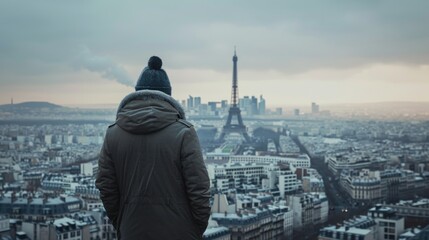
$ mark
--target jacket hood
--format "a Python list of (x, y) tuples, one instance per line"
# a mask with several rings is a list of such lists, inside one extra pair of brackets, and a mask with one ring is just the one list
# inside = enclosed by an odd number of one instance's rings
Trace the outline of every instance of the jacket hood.
[(126, 131), (135, 134), (144, 134), (158, 131), (177, 121), (179, 119), (185, 119), (185, 114), (179, 103), (170, 96), (160, 91), (152, 90), (139, 90), (128, 95), (123, 99), (118, 108), (117, 113), (116, 124)]

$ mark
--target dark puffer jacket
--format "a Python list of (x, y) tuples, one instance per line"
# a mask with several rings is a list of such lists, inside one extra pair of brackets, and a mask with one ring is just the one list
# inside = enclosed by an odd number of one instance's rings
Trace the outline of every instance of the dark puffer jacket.
[(99, 159), (99, 173), (95, 184), (100, 191), (100, 196), (109, 217), (118, 231), (122, 239), (201, 239), (210, 215), (209, 197), (209, 180), (206, 168), (204, 164), (198, 138), (194, 129), (190, 123), (185, 120), (184, 112), (178, 103), (171, 97), (158, 91), (142, 90), (130, 94), (122, 102), (118, 110), (116, 123), (108, 128)]

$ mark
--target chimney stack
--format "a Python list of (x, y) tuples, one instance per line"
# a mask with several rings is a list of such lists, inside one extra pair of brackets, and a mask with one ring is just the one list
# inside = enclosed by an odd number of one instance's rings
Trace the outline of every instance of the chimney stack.
[(44, 205), (48, 202), (48, 198), (47, 194), (44, 194), (43, 199), (43, 205)]
[(17, 199), (16, 198), (16, 194), (14, 190), (11, 195), (11, 203), (14, 203)]

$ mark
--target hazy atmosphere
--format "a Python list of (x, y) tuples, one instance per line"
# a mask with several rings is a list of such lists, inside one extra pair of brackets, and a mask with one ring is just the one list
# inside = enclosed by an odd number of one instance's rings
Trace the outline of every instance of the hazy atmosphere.
[(46, 101), (66, 105), (99, 104), (116, 104), (133, 89), (135, 82), (150, 56), (156, 55), (162, 58), (173, 88), (173, 98), (184, 99), (189, 95), (202, 96), (204, 101), (211, 100), (230, 99), (230, 89), (232, 73), (232, 57), (235, 44), (237, 47), (240, 95), (264, 95), (270, 105), (309, 104), (314, 101), (323, 104), (398, 101), (429, 101), (429, 60), (428, 1), (237, 1), (162, 1), (15, 1), (0, 1), (0, 84), (0, 104), (9, 103), (12, 96), (15, 102), (32, 101)]
[(277, 0), (270, 1), (242, 0), (126, 1), (100, 0), (0, 0), (0, 240), (63, 239), (73, 240), (174, 239), (235, 240), (239, 239), (336, 240), (420, 240), (429, 237), (429, 0)]

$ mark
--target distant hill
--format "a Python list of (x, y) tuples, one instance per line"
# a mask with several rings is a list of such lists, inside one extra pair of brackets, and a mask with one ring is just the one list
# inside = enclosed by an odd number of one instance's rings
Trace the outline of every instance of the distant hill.
[(5, 111), (25, 110), (26, 109), (40, 109), (55, 110), (60, 109), (65, 107), (47, 102), (23, 102), (21, 103), (0, 105), (0, 110)]
[(115, 109), (84, 109), (73, 107), (68, 107), (55, 104), (48, 102), (40, 102), (32, 101), (30, 102), (25, 102), (13, 104), (8, 104), (0, 105), (0, 124), (20, 123), (21, 124), (35, 124), (46, 123), (59, 120), (62, 121), (106, 121), (110, 122), (115, 119), (116, 113)]

